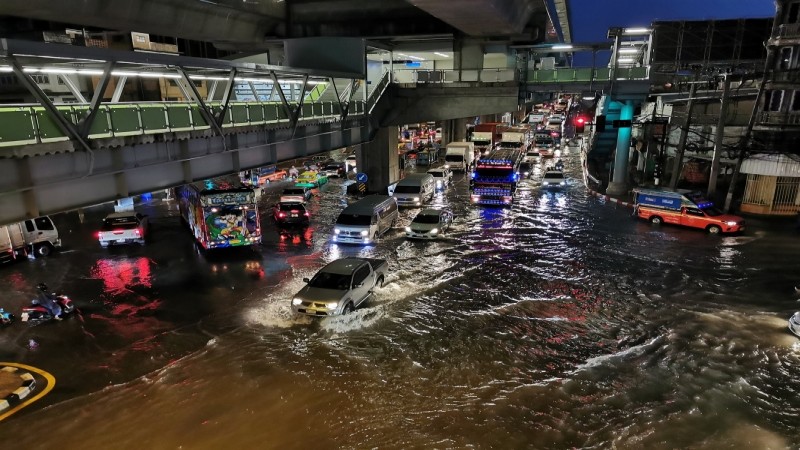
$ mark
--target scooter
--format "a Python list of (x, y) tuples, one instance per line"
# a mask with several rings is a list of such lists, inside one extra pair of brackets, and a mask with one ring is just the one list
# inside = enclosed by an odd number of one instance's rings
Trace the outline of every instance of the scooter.
[[(21, 317), (22, 322), (43, 322), (55, 319), (49, 310), (39, 303), (38, 299), (33, 299), (30, 306), (23, 307)], [(56, 302), (62, 309), (61, 316), (65, 316), (73, 312), (75, 308), (70, 298), (65, 295), (61, 295), (53, 294)]]
[(10, 325), (15, 320), (15, 316), (11, 313), (6, 311), (2, 308), (0, 308), (0, 326), (3, 327)]

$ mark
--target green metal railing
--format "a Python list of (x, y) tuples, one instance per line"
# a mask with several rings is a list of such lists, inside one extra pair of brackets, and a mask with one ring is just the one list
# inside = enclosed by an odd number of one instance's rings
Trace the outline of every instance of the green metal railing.
[[(559, 68), (550, 70), (536, 70), (528, 72), (528, 83), (557, 83), (578, 82), (609, 81), (611, 74), (611, 68)], [(649, 67), (633, 67), (629, 68), (617, 68), (615, 78), (618, 80), (644, 80), (648, 79), (649, 73)]]
[[(97, 139), (210, 129), (210, 125), (202, 116), (199, 104), (188, 102), (148, 102), (142, 103), (101, 104), (89, 130), (88, 139)], [(36, 105), (8, 105), (0, 108), (0, 147), (16, 146), (69, 140), (44, 107)], [(280, 102), (231, 102), (221, 127), (228, 128), (279, 123), (291, 121)], [(341, 108), (338, 102), (314, 102), (303, 104), (300, 120), (337, 119), (341, 116)], [(71, 123), (78, 124), (88, 113), (88, 106), (84, 104), (72, 105), (60, 105), (56, 107)], [(351, 117), (365, 114), (366, 106), (364, 101), (354, 101), (348, 114)], [(209, 102), (208, 106), (216, 113), (222, 108), (219, 102)]]

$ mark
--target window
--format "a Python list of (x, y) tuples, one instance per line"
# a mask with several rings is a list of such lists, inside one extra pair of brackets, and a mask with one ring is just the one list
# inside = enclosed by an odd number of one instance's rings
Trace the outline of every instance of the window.
[(800, 90), (794, 90), (793, 93), (791, 107), (791, 111), (800, 111)]
[(369, 274), (369, 268), (365, 266), (360, 267), (355, 273), (353, 277), (353, 281), (354, 285), (356, 284), (363, 283)]
[(764, 109), (766, 111), (780, 111), (781, 104), (783, 96), (783, 91), (779, 90), (772, 91), (767, 91), (765, 98)]
[(26, 220), (25, 223), (26, 230), (29, 232), (33, 232), (35, 229), (32, 221), (30, 220)]
[(35, 219), (34, 219), (36, 226), (37, 229), (41, 231), (44, 230), (54, 230), (54, 227), (49, 217), (40, 217)]
[(31, 75), (31, 77), (35, 83), (40, 84), (49, 84), (50, 80), (48, 75), (34, 74), (35, 75)]
[(705, 215), (700, 209), (691, 207), (686, 207), (688, 208), (685, 208), (687, 214), (693, 216), (702, 217), (706, 216)]
[(793, 3), (789, 5), (788, 14), (786, 22), (788, 24), (796, 23), (798, 20), (798, 12), (800, 12), (800, 3)]
[(782, 47), (780, 51), (777, 64), (777, 70), (786, 70), (792, 67), (791, 61), (792, 59), (792, 47)]

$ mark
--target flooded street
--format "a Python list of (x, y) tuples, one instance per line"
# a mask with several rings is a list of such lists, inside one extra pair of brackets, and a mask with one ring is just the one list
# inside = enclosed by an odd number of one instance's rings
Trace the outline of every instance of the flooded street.
[[(155, 201), (139, 209), (152, 217), (152, 240), (144, 247), (101, 249), (92, 235), (107, 209), (87, 210), (82, 224), (76, 212), (54, 217), (67, 248), (51, 257), (0, 268), (0, 283), (6, 287), (2, 306), (16, 312), (33, 297), (35, 284), (42, 281), (72, 297), (80, 312), (65, 321), (34, 326), (17, 323), (0, 331), (0, 358), (42, 368), (57, 377), (56, 389), (40, 402), (0, 424), (0, 436), (21, 448), (108, 449), (207, 449), (460, 448), (779, 449), (800, 447), (800, 341), (786, 330), (788, 316), (800, 307), (792, 287), (800, 280), (796, 262), (800, 244), (790, 225), (749, 221), (746, 235), (725, 237), (669, 226), (656, 227), (631, 217), (631, 211), (588, 195), (582, 182), (577, 151), (565, 158), (569, 184), (561, 191), (545, 191), (536, 178), (523, 181), (512, 209), (480, 208), (469, 204), (467, 177), (457, 173), (449, 190), (436, 196), (433, 205), (453, 210), (455, 220), (450, 232), (437, 242), (408, 242), (403, 230), (418, 209), (402, 209), (400, 223), (373, 247), (336, 246), (329, 243), (334, 221), (346, 203), (341, 179), (325, 185), (310, 202), (311, 225), (308, 229), (277, 231), (269, 207), (285, 183), (269, 187), (262, 200), (263, 244), (257, 251), (206, 255), (197, 250), (172, 201)], [(293, 316), (289, 300), (320, 267), (342, 256), (385, 258), (390, 264), (386, 286), (352, 315), (319, 319)]]

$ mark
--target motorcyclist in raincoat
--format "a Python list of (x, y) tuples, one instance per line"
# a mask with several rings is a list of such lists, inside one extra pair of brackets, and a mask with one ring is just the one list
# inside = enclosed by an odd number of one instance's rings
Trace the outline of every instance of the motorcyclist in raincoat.
[(37, 298), (38, 303), (48, 310), (53, 317), (57, 320), (61, 320), (62, 309), (56, 300), (56, 296), (52, 293), (48, 292), (47, 284), (41, 283), (37, 287), (38, 291)]

